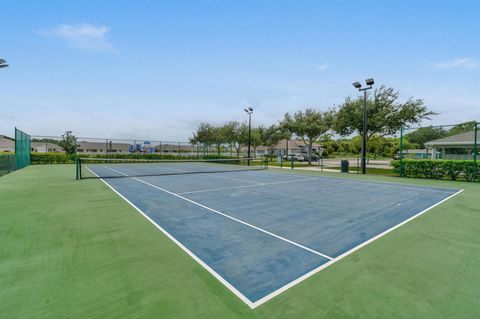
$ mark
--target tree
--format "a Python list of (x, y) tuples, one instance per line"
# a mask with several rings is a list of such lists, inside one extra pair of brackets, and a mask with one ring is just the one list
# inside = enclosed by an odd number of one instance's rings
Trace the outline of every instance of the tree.
[(263, 128), (261, 125), (260, 127), (251, 129), (251, 146), (253, 149), (253, 156), (255, 159), (257, 149), (262, 143), (260, 132)]
[(213, 128), (210, 124), (206, 123), (200, 123), (199, 128), (198, 126), (197, 130), (190, 139), (190, 143), (193, 144), (201, 144), (204, 146), (208, 147), (214, 140), (214, 135)]
[(299, 137), (308, 147), (308, 163), (311, 164), (311, 159), (313, 143), (329, 132), (332, 127), (333, 117), (333, 111), (320, 112), (312, 109), (307, 109), (304, 111), (298, 111), (293, 116), (288, 113), (286, 113), (282, 122), (282, 125), (285, 129)]
[(425, 148), (425, 143), (431, 141), (444, 137), (448, 134), (443, 128), (439, 127), (435, 127), (431, 126), (432, 127), (426, 127), (420, 128), (410, 133), (405, 134), (405, 139), (414, 144), (418, 148)]
[[(372, 99), (368, 95), (367, 106), (367, 115), (368, 119), (367, 126), (367, 140), (375, 134), (380, 136), (393, 135), (403, 127), (419, 123), (424, 119), (429, 119), (429, 116), (437, 114), (428, 109), (424, 104), (423, 100), (410, 98), (403, 103), (399, 102), (399, 93), (392, 88), (388, 88), (382, 86), (374, 91)], [(359, 97), (355, 99), (347, 98), (345, 102), (339, 107), (334, 125), (334, 130), (339, 134), (343, 136), (349, 135), (355, 132), (362, 135), (363, 125), (363, 119), (362, 115), (363, 103), (363, 97)]]
[(281, 140), (290, 138), (291, 133), (286, 130), (280, 125), (272, 125), (267, 128), (263, 127), (259, 127), (259, 132), (261, 144), (269, 148), (269, 155), (273, 155), (275, 148)]
[(225, 142), (228, 143), (235, 148), (237, 156), (238, 157), (240, 156), (240, 152), (242, 147), (248, 144), (248, 125), (245, 123), (241, 123), (234, 121), (232, 121), (225, 124), (222, 129), (224, 133), (223, 133), (225, 138)]
[(466, 132), (471, 131), (473, 131), (476, 123), (476, 121), (468, 121), (470, 122), (465, 122), (454, 126), (448, 131), (447, 135), (450, 136)]
[(75, 154), (77, 149), (77, 139), (72, 133), (72, 131), (67, 131), (62, 136), (62, 140), (57, 144), (62, 147), (66, 154)]

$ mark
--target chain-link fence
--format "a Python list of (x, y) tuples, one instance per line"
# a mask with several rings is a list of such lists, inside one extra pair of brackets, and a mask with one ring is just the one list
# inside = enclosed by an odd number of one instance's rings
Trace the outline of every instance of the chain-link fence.
[[(194, 144), (187, 142), (167, 141), (148, 139), (116, 139), (108, 138), (76, 137), (77, 141), (76, 146), (76, 154), (80, 156), (121, 155), (148, 154), (171, 156), (196, 157), (214, 156), (231, 157), (243, 157), (247, 155), (247, 151), (245, 147), (238, 148), (233, 145), (225, 144), (212, 145), (200, 144)], [(61, 142), (63, 138), (60, 136), (46, 136), (34, 135), (31, 140), (31, 149), (32, 153), (65, 153)]]

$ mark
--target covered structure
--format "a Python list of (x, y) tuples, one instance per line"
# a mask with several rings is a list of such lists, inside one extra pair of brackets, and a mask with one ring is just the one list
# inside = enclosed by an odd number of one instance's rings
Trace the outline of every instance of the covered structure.
[(476, 150), (478, 155), (478, 141), (480, 141), (480, 131), (476, 130), (471, 131), (465, 132), (432, 141), (425, 143), (426, 147), (432, 150), (431, 155), (431, 159), (463, 160), (473, 160), (474, 150)]

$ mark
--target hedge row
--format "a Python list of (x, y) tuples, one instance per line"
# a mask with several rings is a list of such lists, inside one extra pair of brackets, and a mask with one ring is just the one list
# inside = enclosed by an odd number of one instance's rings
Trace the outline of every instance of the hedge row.
[(172, 155), (148, 154), (113, 154), (105, 155), (107, 154), (89, 155), (82, 154), (77, 155), (73, 154), (71, 155), (63, 153), (31, 153), (31, 164), (71, 164), (75, 163), (76, 156), (83, 158), (101, 158), (124, 159), (152, 159), (159, 160), (163, 159), (167, 160), (180, 159), (184, 160), (187, 159), (218, 159), (231, 158), (226, 156), (213, 155), (209, 155), (198, 157), (194, 156)]
[[(454, 180), (461, 179), (465, 179), (471, 181), (480, 180), (480, 166), (477, 161), (476, 166), (472, 160), (468, 161), (454, 160), (421, 160), (403, 159), (403, 176), (410, 177), (419, 177), (437, 179), (450, 179)], [(395, 159), (392, 163), (395, 173), (400, 174), (400, 161)]]

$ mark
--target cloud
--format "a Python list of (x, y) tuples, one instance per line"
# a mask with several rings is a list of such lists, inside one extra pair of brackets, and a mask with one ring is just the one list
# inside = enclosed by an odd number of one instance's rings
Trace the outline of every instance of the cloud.
[(450, 61), (447, 61), (434, 64), (433, 67), (439, 69), (475, 69), (480, 67), (480, 63), (478, 62), (474, 59), (470, 57), (466, 58), (456, 58)]
[(63, 24), (51, 29), (44, 29), (36, 32), (39, 34), (46, 37), (51, 37), (63, 39), (70, 46), (74, 48), (95, 51), (114, 51), (114, 46), (108, 41), (107, 35), (111, 28), (104, 26), (97, 26), (88, 24), (74, 25)]
[(322, 71), (327, 69), (328, 67), (329, 69), (329, 65), (327, 64), (319, 64), (321, 65), (317, 65), (316, 68), (318, 71)]

